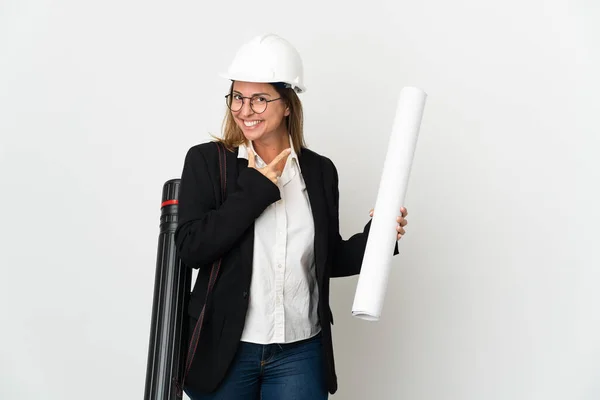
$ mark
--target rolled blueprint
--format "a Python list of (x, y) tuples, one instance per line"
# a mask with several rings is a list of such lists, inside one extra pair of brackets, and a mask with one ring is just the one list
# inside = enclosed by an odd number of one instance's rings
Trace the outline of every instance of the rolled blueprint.
[(420, 89), (413, 87), (405, 87), (401, 91), (382, 173), (369, 234), (352, 309), (352, 316), (371, 321), (376, 321), (380, 318), (387, 286), (388, 278), (397, 235), (397, 223), (396, 219), (404, 202), (427, 94)]

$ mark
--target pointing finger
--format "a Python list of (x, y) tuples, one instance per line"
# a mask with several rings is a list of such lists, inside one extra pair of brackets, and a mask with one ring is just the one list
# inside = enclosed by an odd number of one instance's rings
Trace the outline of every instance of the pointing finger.
[(255, 168), (255, 159), (254, 154), (252, 150), (253, 149), (248, 148), (248, 166), (251, 168)]
[(286, 157), (291, 153), (291, 149), (289, 148), (284, 150), (269, 164), (269, 167), (273, 167), (277, 165), (280, 161)]

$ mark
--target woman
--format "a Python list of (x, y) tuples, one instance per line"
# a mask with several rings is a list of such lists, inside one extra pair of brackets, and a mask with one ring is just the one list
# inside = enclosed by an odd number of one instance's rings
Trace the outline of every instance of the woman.
[[(221, 260), (218, 279), (206, 305), (202, 329), (184, 386), (190, 399), (278, 399), (317, 400), (326, 398), (337, 390), (331, 335), (332, 314), (329, 305), (329, 278), (359, 274), (370, 225), (369, 221), (363, 232), (343, 241), (339, 233), (338, 206), (338, 176), (334, 164), (327, 158), (307, 149), (304, 142), (302, 106), (297, 94), (304, 91), (302, 63), (296, 50), (285, 40), (275, 35), (264, 35), (254, 39), (239, 50), (226, 77), (232, 81), (230, 92), (226, 97), (227, 106), (222, 143), (226, 148), (224, 178), (220, 175), (219, 152), (215, 143), (206, 143), (192, 147), (187, 154), (182, 174), (179, 203), (179, 225), (175, 237), (179, 254), (186, 266), (200, 269), (189, 305), (190, 324), (194, 327), (204, 305), (211, 266), (217, 260)], [(398, 240), (403, 235), (407, 212), (403, 207), (397, 219)], [(221, 183), (226, 182), (226, 195), (221, 205)]]

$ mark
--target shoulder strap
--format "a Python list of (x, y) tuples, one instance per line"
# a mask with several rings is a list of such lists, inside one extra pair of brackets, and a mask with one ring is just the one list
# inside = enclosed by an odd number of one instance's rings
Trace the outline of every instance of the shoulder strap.
[(217, 146), (219, 158), (219, 167), (221, 187), (221, 205), (225, 201), (227, 185), (227, 179), (226, 156), (226, 150), (224, 146), (221, 142), (215, 142)]
[[(204, 304), (192, 334), (190, 341), (185, 364), (185, 370), (181, 383), (177, 383), (177, 392), (178, 396), (182, 396), (183, 389), (183, 385), (186, 379), (194, 357), (202, 328), (207, 303), (210, 295), (216, 282), (220, 268), (222, 259), (218, 259), (212, 265)], [(221, 195), (220, 206), (225, 201), (227, 190), (226, 150), (224, 146), (220, 141), (215, 142), (217, 147), (219, 159), (219, 168)]]

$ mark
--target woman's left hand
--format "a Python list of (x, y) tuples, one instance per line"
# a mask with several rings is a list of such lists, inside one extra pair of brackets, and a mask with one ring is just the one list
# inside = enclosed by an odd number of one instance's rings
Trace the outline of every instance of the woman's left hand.
[[(398, 224), (396, 228), (397, 232), (398, 232), (397, 236), (397, 240), (400, 240), (405, 233), (405, 229), (403, 228), (407, 225), (408, 221), (404, 218), (408, 215), (407, 209), (405, 207), (401, 207), (400, 211), (401, 215), (397, 217), (396, 221)], [(374, 211), (374, 209), (370, 209), (370, 216), (373, 217)]]

